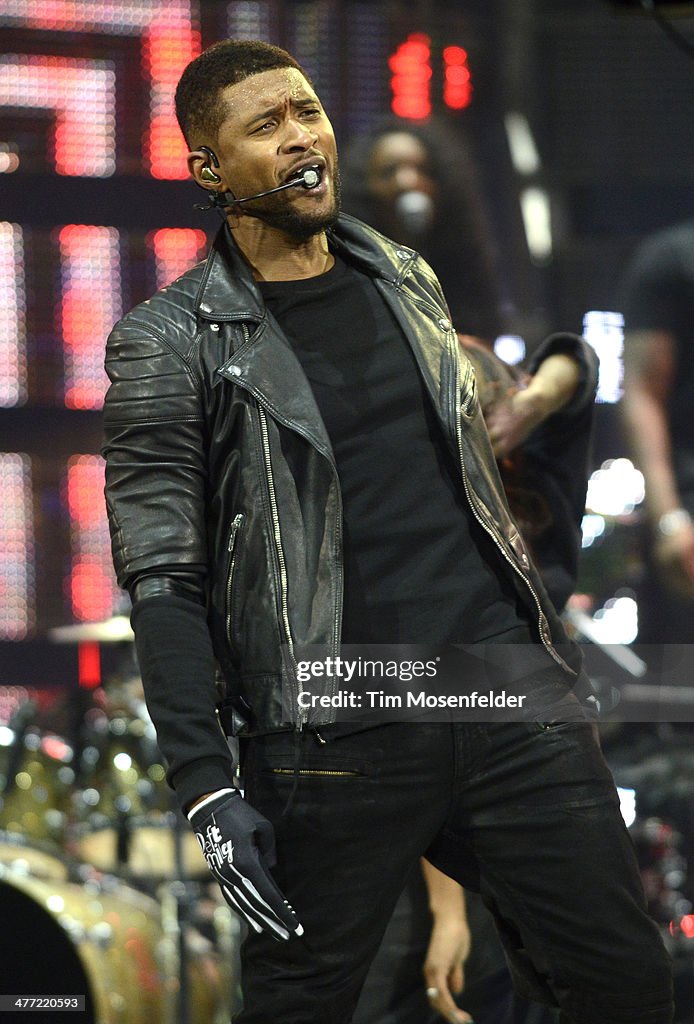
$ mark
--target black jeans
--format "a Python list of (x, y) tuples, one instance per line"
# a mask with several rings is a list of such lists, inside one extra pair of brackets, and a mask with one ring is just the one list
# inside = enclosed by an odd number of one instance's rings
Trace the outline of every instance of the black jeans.
[(248, 741), (245, 762), (246, 798), (276, 826), (278, 861), (275, 876), (305, 927), (305, 939), (279, 943), (264, 935), (250, 934), (241, 953), (244, 1008), (235, 1020), (242, 1024), (349, 1024), (367, 971), (409, 873), (422, 854), (464, 886), (479, 890), (495, 917), (520, 992), (532, 998), (550, 995), (572, 1024), (668, 1024), (672, 1018), (670, 965), (656, 926), (646, 914), (636, 860), (620, 812), (612, 778), (587, 723), (566, 721), (547, 728), (532, 722), (389, 724), (320, 745), (310, 734), (301, 737), (300, 774), (296, 780), (297, 738), (283, 733)]

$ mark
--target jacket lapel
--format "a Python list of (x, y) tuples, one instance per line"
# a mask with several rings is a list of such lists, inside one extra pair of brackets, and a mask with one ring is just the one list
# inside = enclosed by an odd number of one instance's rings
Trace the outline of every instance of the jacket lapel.
[[(219, 370), (220, 375), (254, 394), (274, 418), (300, 433), (322, 452), (332, 459), (332, 448), (312, 391), (297, 357), (272, 316), (268, 314), (260, 292), (228, 228), (225, 224), (217, 235), (196, 300), (196, 310), (201, 318), (221, 322), (246, 322), (250, 328), (249, 338)], [(411, 269), (421, 261), (416, 253), (373, 234), (368, 227), (350, 216), (341, 216), (331, 235), (331, 243), (348, 261), (373, 278), (380, 292), (400, 324), (412, 349), (436, 410), (449, 432), (455, 428), (451, 420), (451, 399), (457, 342), (446, 313), (436, 301), (433, 288), (413, 287)]]

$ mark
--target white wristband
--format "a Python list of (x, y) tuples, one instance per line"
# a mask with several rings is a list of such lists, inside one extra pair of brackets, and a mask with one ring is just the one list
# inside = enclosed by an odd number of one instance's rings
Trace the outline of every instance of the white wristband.
[(189, 821), (192, 821), (192, 816), (202, 809), (212, 801), (225, 794), (233, 792), (234, 788), (223, 788), (210, 794), (186, 814)]
[(685, 509), (681, 507), (669, 511), (660, 516), (656, 525), (656, 529), (659, 534), (666, 537), (672, 536), (685, 527), (691, 524), (692, 520), (689, 512)]

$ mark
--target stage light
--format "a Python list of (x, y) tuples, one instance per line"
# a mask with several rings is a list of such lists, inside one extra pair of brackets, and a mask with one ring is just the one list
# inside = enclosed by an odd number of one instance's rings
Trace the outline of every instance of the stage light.
[(4, 142), (0, 142), (0, 173), (4, 173), (8, 174), (13, 173), (19, 168), (20, 161), (15, 144), (9, 144)]
[(113, 62), (89, 59), (10, 54), (0, 58), (0, 106), (50, 110), (54, 117), (54, 127), (52, 145), (55, 169), (58, 174), (88, 177), (109, 177), (115, 172), (115, 73)]
[(582, 549), (591, 547), (594, 542), (604, 534), (606, 526), (605, 518), (601, 515), (596, 513), (586, 513), (582, 518), (581, 528), (582, 534)]
[(74, 617), (80, 621), (99, 621), (109, 617), (117, 603), (119, 595), (111, 562), (107, 519), (103, 495), (104, 485), (104, 461), (99, 455), (75, 455), (68, 461), (66, 483), (66, 501), (71, 527), (72, 568), (66, 586)]
[(602, 608), (595, 612), (593, 619), (594, 633), (599, 643), (606, 644), (621, 644), (628, 645), (634, 642), (638, 633), (638, 607), (635, 598), (626, 594), (621, 594), (607, 600)]
[(524, 340), (521, 336), (517, 335), (504, 334), (499, 336), (495, 339), (493, 348), (496, 355), (505, 362), (510, 365), (516, 365), (522, 362), (526, 354), (526, 344)]
[(645, 494), (645, 483), (643, 475), (627, 457), (607, 460), (589, 476), (586, 498), (586, 508), (593, 513), (612, 517), (628, 515), (643, 502)]
[(396, 115), (405, 119), (420, 120), (428, 117), (431, 112), (430, 88), (432, 73), (430, 61), (431, 53), (431, 39), (422, 33), (413, 33), (400, 45), (389, 59), (389, 67), (392, 73), (391, 86), (393, 96), (391, 106)]
[(632, 788), (617, 787), (617, 791), (620, 804), (620, 811), (625, 824), (628, 829), (636, 821), (636, 791)]
[[(101, 33), (119, 36), (140, 36), (142, 40), (142, 74), (149, 82), (150, 122), (143, 139), (146, 162), (153, 178), (182, 179), (189, 177), (185, 162), (186, 148), (175, 118), (173, 93), (183, 68), (201, 51), (201, 38), (191, 0), (153, 0), (121, 3), (98, 0), (52, 0), (48, 4), (33, 0), (15, 0), (0, 16), (4, 24), (46, 32), (83, 33)], [(99, 102), (100, 84), (94, 80), (90, 85), (88, 69), (113, 68), (111, 62), (66, 59), (49, 56), (13, 56), (4, 59), (19, 62), (23, 89), (32, 92), (31, 102), (23, 102), (14, 82), (13, 94), (21, 98), (18, 104), (2, 99), (2, 70), (0, 66), (0, 104), (56, 108), (58, 122), (67, 116), (69, 122), (67, 136), (58, 123), (56, 131), (56, 165), (59, 173), (103, 176), (114, 172), (112, 156), (107, 160), (92, 157), (89, 151), (99, 147), (104, 125), (109, 139), (113, 134), (111, 113), (103, 123), (91, 115), (91, 107)], [(115, 84), (111, 78), (105, 83), (110, 105), (115, 92)], [(78, 146), (69, 141), (80, 130), (84, 141)]]
[(512, 161), (515, 171), (525, 177), (529, 177), (539, 172), (541, 165), (540, 158), (528, 119), (518, 111), (509, 111), (504, 118), (504, 123)]
[(620, 13), (628, 14), (651, 15), (655, 12), (667, 17), (674, 17), (689, 16), (694, 14), (694, 4), (689, 0), (607, 0), (610, 6), (614, 8)]
[(81, 688), (91, 690), (101, 685), (101, 657), (99, 644), (95, 641), (81, 641), (78, 645), (78, 683)]
[(153, 252), (155, 259), (157, 288), (164, 287), (184, 273), (204, 257), (207, 244), (207, 235), (202, 229), (180, 228), (163, 228), (150, 233), (146, 240), (148, 246)]
[(105, 340), (113, 325), (122, 316), (119, 231), (109, 227), (70, 224), (58, 231), (63, 286), (60, 307), (60, 327), (63, 339), (65, 366), (65, 405), (72, 409), (98, 409), (102, 407), (108, 381), (103, 366)]
[(2, 598), (0, 605), (0, 638), (8, 640), (24, 639), (34, 622), (34, 604), (35, 598), (33, 509), (31, 481), (31, 464), (28, 456), (22, 453), (0, 453), (0, 492), (3, 496), (3, 513), (0, 519), (0, 549), (4, 553), (0, 565), (0, 591)]
[(624, 336), (624, 317), (620, 312), (591, 310), (585, 313), (583, 324), (583, 337), (595, 350), (599, 358), (599, 376), (596, 402), (613, 404), (619, 401), (623, 392), (623, 358)]
[(24, 244), (22, 227), (15, 224), (0, 221), (0, 306), (4, 312), (0, 321), (0, 406), (9, 407), (23, 405), (27, 397), (27, 378), (25, 304), (26, 300), (24, 282)]
[(543, 265), (551, 261), (553, 250), (553, 237), (551, 207), (549, 193), (543, 188), (535, 186), (523, 189), (520, 195), (520, 202), (521, 210), (529, 253), (534, 263)]
[(450, 108), (456, 110), (462, 110), (469, 106), (472, 100), (473, 89), (470, 71), (468, 64), (468, 54), (462, 47), (453, 45), (443, 48), (444, 77), (443, 94), (444, 103)]
[(229, 38), (252, 40), (258, 39), (268, 42), (272, 42), (273, 26), (273, 19), (268, 0), (234, 0), (227, 6), (227, 34)]
[(168, 21), (152, 24), (145, 36), (143, 43), (143, 71), (151, 81), (150, 120), (149, 135), (145, 142), (145, 152), (148, 158), (152, 176), (161, 179), (187, 179), (188, 173), (185, 158), (186, 149), (174, 115), (172, 98), (179, 78), (186, 65), (200, 52), (200, 36), (185, 19), (178, 24), (172, 24)]

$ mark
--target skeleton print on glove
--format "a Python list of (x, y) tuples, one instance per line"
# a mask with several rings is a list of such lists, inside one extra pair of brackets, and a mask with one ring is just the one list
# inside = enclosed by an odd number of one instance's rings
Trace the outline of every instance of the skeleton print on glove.
[(295, 913), (276, 884), (269, 870), (275, 863), (274, 832), (271, 824), (244, 800), (237, 789), (223, 789), (209, 796), (187, 814), (211, 872), (219, 884), (226, 901), (256, 932), (266, 931), (278, 940), (288, 940), (292, 935), (301, 936), (304, 930)]

